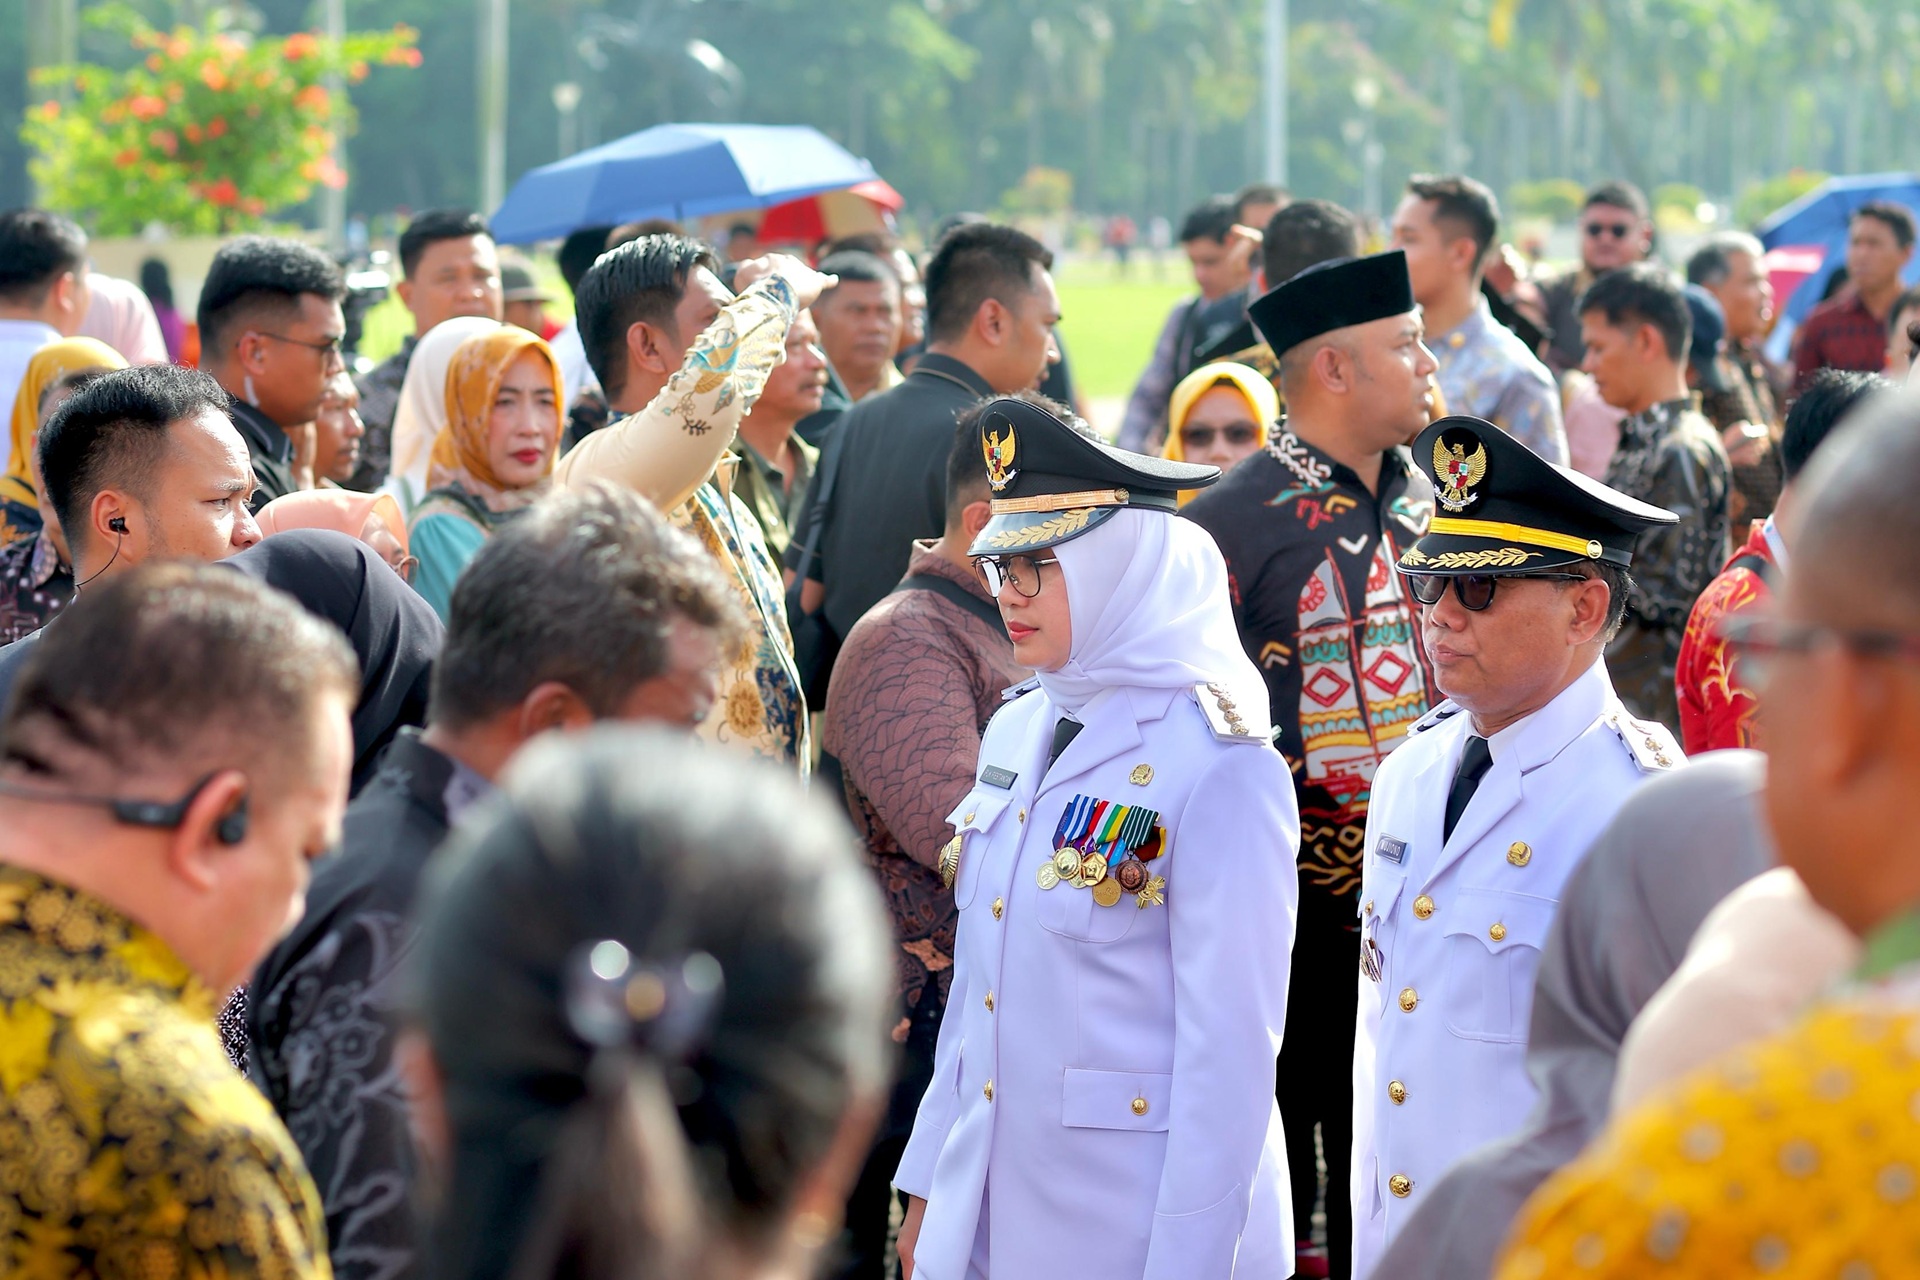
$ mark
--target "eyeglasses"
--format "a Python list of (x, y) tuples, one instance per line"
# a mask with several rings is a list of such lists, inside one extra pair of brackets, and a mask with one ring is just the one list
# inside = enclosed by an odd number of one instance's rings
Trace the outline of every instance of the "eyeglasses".
[(1615, 239), (1624, 239), (1635, 229), (1632, 223), (1608, 223), (1592, 222), (1584, 224), (1583, 229), (1587, 237), (1597, 239), (1606, 234)]
[(1920, 635), (1867, 629), (1851, 630), (1806, 623), (1790, 623), (1765, 614), (1750, 613), (1723, 619), (1716, 631), (1733, 651), (1745, 681), (1755, 689), (1767, 683), (1782, 655), (1806, 655), (1829, 645), (1842, 647), (1861, 655), (1920, 661)]
[(1238, 423), (1220, 427), (1183, 427), (1180, 436), (1184, 449), (1189, 452), (1207, 449), (1212, 446), (1217, 436), (1223, 439), (1229, 445), (1241, 448), (1255, 443), (1261, 435), (1259, 428), (1249, 423)]
[(1506, 580), (1583, 581), (1586, 574), (1540, 572), (1535, 573), (1446, 575), (1413, 573), (1404, 575), (1415, 600), (1423, 606), (1436, 606), (1445, 594), (1448, 584), (1452, 583), (1461, 605), (1469, 611), (1478, 612), (1488, 609), (1493, 601), (1498, 581)]
[(1002, 558), (984, 557), (974, 560), (984, 576), (990, 594), (998, 600), (1005, 586), (1010, 584), (1021, 598), (1033, 599), (1041, 590), (1040, 566), (1060, 563), (1056, 558), (1037, 558), (1030, 556), (1019, 555)]
[(418, 558), (410, 554), (406, 554), (396, 561), (388, 560), (389, 565), (402, 580), (410, 584), (420, 562)]
[(322, 342), (315, 342), (270, 332), (255, 330), (259, 336), (307, 348), (320, 354), (324, 362), (329, 365), (337, 361), (344, 363), (344, 335), (337, 335)]

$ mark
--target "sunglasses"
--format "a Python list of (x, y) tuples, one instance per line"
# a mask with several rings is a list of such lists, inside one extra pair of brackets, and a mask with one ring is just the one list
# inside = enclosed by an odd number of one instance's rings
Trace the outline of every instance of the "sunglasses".
[(1041, 590), (1040, 566), (1059, 563), (1057, 558), (1039, 558), (1022, 555), (1000, 558), (979, 558), (974, 561), (981, 571), (991, 595), (997, 600), (1007, 585), (1011, 585), (1019, 596), (1029, 599), (1035, 598)]
[(1604, 223), (1594, 222), (1585, 224), (1583, 229), (1587, 237), (1596, 239), (1608, 234), (1615, 239), (1624, 239), (1635, 229), (1632, 223)]
[(1179, 434), (1185, 451), (1198, 451), (1210, 447), (1218, 436), (1228, 444), (1237, 447), (1253, 445), (1261, 436), (1259, 428), (1249, 423), (1236, 423), (1221, 427), (1184, 427)]
[(1488, 609), (1493, 602), (1498, 582), (1504, 580), (1585, 581), (1585, 574), (1539, 572), (1535, 573), (1448, 575), (1414, 573), (1404, 575), (1415, 600), (1422, 605), (1430, 607), (1438, 604), (1446, 592), (1448, 583), (1452, 583), (1460, 604), (1469, 611), (1478, 612)]

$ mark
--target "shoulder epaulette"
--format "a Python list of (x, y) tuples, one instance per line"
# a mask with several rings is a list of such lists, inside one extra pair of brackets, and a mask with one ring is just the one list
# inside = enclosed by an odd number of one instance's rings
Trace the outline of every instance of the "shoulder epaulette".
[(1636, 719), (1619, 712), (1612, 712), (1607, 718), (1607, 722), (1640, 769), (1649, 773), (1673, 768), (1685, 762), (1686, 756), (1668, 729), (1658, 722)]
[(1002, 696), (1002, 702), (1010, 702), (1038, 688), (1039, 684), (1038, 677), (1032, 677), (1003, 691)]
[(1229, 742), (1260, 743), (1267, 739), (1246, 724), (1230, 694), (1223, 686), (1212, 682), (1204, 682), (1192, 686), (1191, 694), (1217, 739)]
[(1408, 731), (1409, 736), (1421, 733), (1433, 728), (1461, 712), (1464, 708), (1449, 699), (1414, 724)]

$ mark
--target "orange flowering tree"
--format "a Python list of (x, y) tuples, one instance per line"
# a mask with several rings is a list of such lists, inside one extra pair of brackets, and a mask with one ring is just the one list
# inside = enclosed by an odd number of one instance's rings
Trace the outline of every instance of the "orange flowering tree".
[(343, 187), (346, 176), (331, 159), (335, 138), (351, 130), (356, 117), (346, 95), (326, 87), (330, 75), (357, 84), (375, 64), (418, 66), (417, 32), (403, 25), (386, 32), (354, 33), (337, 42), (307, 31), (280, 38), (254, 38), (214, 26), (158, 31), (125, 9), (115, 9), (104, 20), (127, 32), (136, 60), (127, 70), (84, 64), (40, 68), (33, 79), (41, 88), (71, 87), (66, 103), (52, 96), (28, 108), (21, 134), (33, 153), (29, 166), (46, 204), (84, 220), (97, 235), (133, 235), (155, 221), (180, 234), (228, 234), (261, 227), (268, 212), (302, 203), (318, 184)]

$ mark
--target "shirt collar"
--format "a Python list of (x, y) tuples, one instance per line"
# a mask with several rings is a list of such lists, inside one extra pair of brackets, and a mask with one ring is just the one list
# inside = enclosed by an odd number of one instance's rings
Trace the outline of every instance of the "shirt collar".
[(494, 784), (460, 760), (449, 756), (451, 772), (443, 792), (443, 800), (449, 825), (457, 824), (468, 810), (491, 795), (495, 789)]
[(36, 589), (42, 587), (60, 570), (65, 567), (50, 539), (42, 532), (35, 535), (34, 545), (29, 560), (26, 579), (28, 585)]
[(1491, 309), (1484, 295), (1476, 294), (1474, 307), (1461, 322), (1445, 333), (1430, 336), (1426, 345), (1435, 350), (1443, 346), (1449, 349), (1458, 350), (1480, 341), (1492, 319)]
[(228, 393), (229, 413), (236, 427), (252, 446), (257, 446), (261, 452), (274, 461), (284, 463), (291, 459), (292, 442), (283, 429), (257, 408)]
[(1615, 694), (1603, 660), (1596, 660), (1545, 706), (1488, 737), (1490, 753), (1496, 763), (1512, 755), (1523, 773), (1550, 761), (1599, 718)]
[(939, 553), (937, 540), (927, 539), (913, 541), (908, 574), (935, 576), (951, 581), (983, 600), (991, 602), (992, 598), (975, 572), (955, 565)]
[(126, 984), (151, 987), (191, 1007), (210, 1020), (215, 1009), (212, 995), (170, 946), (158, 936), (92, 894), (20, 867), (0, 865), (0, 927), (29, 935), (36, 945), (119, 969)]
[(1774, 516), (1770, 514), (1763, 523), (1761, 532), (1776, 567), (1783, 572), (1787, 569), (1789, 552), (1776, 523)]
[(970, 366), (955, 358), (938, 353), (926, 352), (917, 361), (910, 379), (924, 374), (947, 381), (959, 381), (980, 396), (989, 397), (995, 394), (994, 388)]
[(37, 348), (61, 340), (62, 335), (55, 329), (41, 321), (9, 319), (0, 321), (0, 341), (11, 345), (16, 343)]

